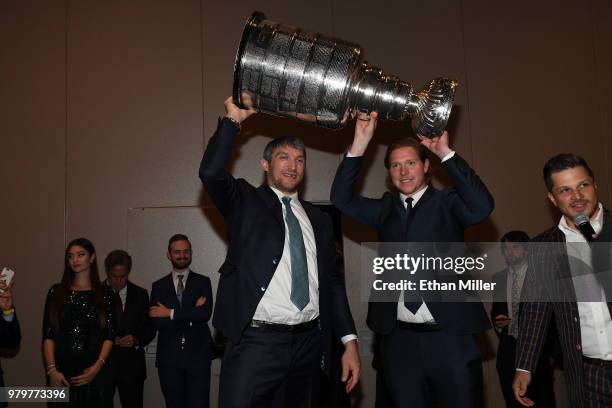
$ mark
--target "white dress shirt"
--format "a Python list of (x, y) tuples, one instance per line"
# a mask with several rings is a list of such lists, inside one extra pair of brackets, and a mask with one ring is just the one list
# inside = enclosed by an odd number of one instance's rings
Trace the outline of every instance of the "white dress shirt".
[[(582, 352), (584, 356), (597, 359), (612, 361), (612, 321), (603, 289), (591, 273), (586, 274), (576, 273), (578, 271), (572, 270), (573, 281), (578, 299), (593, 299), (593, 288), (600, 301), (577, 302), (579, 312), (582, 346)], [(558, 226), (566, 238), (568, 255), (571, 268), (579, 267), (576, 262), (571, 262), (572, 258), (579, 260), (590, 269), (592, 263), (590, 249), (585, 243), (587, 242), (583, 235), (578, 231), (568, 226), (566, 219), (562, 216)], [(596, 235), (601, 232), (603, 225), (603, 207), (600, 203), (596, 214), (590, 221)], [(577, 245), (571, 244), (580, 243)]]
[[(311, 321), (319, 317), (319, 296), (317, 252), (314, 230), (304, 209), (299, 201), (297, 193), (290, 195), (286, 195), (274, 187), (270, 186), (280, 201), (283, 197), (287, 196), (291, 198), (290, 204), (292, 210), (300, 225), (302, 231), (308, 271), (309, 293), (309, 303), (300, 311), (292, 302), (290, 298), (291, 286), (291, 265), (288, 227), (286, 221), (286, 206), (281, 202), (285, 227), (285, 235), (283, 252), (271, 280), (254, 313), (253, 319), (273, 323), (289, 325), (295, 325)], [(350, 334), (342, 338), (343, 343), (356, 339), (356, 335)]]
[(122, 307), (122, 310), (125, 311), (125, 307), (127, 298), (127, 283), (123, 288), (118, 291), (117, 293), (120, 298)]

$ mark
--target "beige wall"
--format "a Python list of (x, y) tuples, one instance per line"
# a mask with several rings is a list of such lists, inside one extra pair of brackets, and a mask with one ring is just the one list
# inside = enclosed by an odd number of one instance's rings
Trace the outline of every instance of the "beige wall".
[[(198, 254), (200, 271), (212, 276), (223, 255), (222, 227), (197, 179), (197, 166), (207, 139), (214, 130), (225, 97), (230, 93), (234, 55), (245, 18), (255, 9), (263, 10), (270, 19), (347, 39), (363, 45), (369, 62), (419, 86), (439, 74), (459, 79), (460, 86), (450, 124), (452, 144), (476, 169), (496, 197), (496, 209), (489, 221), (469, 231), (470, 240), (495, 240), (508, 229), (521, 228), (533, 235), (554, 222), (539, 174), (546, 158), (563, 150), (584, 154), (596, 172), (603, 202), (611, 202), (607, 109), (612, 89), (608, 76), (612, 69), (612, 7), (607, 0), (515, 2), (506, 3), (470, 0), (411, 1), (317, 0), (309, 3), (294, 1), (243, 1), (231, 2), (140, 0), (105, 2), (86, 0), (0, 2), (0, 187), (0, 266), (9, 265), (18, 272), (15, 293), (25, 339), (17, 357), (3, 361), (10, 384), (39, 385), (44, 381), (40, 350), (42, 304), (48, 287), (60, 278), (64, 243), (77, 236), (87, 236), (95, 243), (101, 259), (113, 248), (127, 248), (136, 255), (133, 280), (146, 286), (167, 271), (162, 252), (170, 233), (193, 230), (201, 250)], [(351, 129), (333, 133), (278, 118), (258, 117), (246, 124), (233, 167), (235, 174), (257, 184), (262, 178), (257, 162), (263, 146), (271, 137), (290, 132), (306, 137), (310, 165), (304, 196), (311, 200), (327, 200), (333, 173), (345, 146), (350, 142)], [(347, 219), (344, 223), (349, 292), (361, 335), (365, 370), (360, 399), (363, 407), (372, 406), (373, 374), (369, 368), (368, 332), (364, 324), (365, 305), (359, 301), (357, 269), (360, 242), (374, 239), (373, 234)], [(390, 139), (409, 130), (406, 124), (382, 123), (369, 158), (368, 173), (362, 183), (363, 194), (377, 196), (383, 192), (381, 157)], [(500, 398), (492, 359), (485, 363), (487, 406), (499, 406)], [(148, 396), (159, 404), (156, 372), (151, 369)], [(489, 332), (487, 350), (496, 346)]]

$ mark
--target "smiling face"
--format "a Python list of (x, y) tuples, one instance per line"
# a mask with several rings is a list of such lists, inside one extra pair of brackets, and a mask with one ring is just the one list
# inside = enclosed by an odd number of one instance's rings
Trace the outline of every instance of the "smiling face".
[(548, 192), (548, 197), (552, 203), (556, 206), (565, 217), (568, 225), (573, 226), (573, 220), (576, 215), (580, 214), (584, 214), (591, 218), (595, 213), (598, 207), (598, 197), (597, 186), (593, 179), (582, 165), (566, 169), (551, 174), (552, 188), (552, 192)]
[(390, 179), (394, 187), (402, 193), (409, 196), (419, 191), (427, 185), (427, 173), (429, 169), (429, 160), (427, 159), (423, 162), (419, 156), (417, 150), (412, 147), (403, 147), (393, 150), (389, 155), (389, 165), (388, 170)]
[(169, 250), (167, 256), (172, 264), (174, 269), (178, 271), (187, 269), (190, 265), (192, 260), (192, 254), (191, 245), (189, 241), (185, 240), (178, 240), (170, 243)]
[(271, 160), (262, 159), (260, 163), (263, 169), (266, 173), (267, 184), (274, 187), (284, 193), (291, 194), (296, 192), (304, 177), (305, 169), (305, 158), (304, 151), (300, 150), (288, 145), (282, 145), (277, 147), (273, 150)]

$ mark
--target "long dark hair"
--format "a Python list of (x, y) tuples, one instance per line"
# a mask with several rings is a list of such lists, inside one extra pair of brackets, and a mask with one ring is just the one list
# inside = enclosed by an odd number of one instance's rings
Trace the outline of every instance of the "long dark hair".
[[(64, 270), (60, 284), (55, 286), (55, 292), (51, 304), (51, 321), (53, 328), (57, 331), (60, 325), (61, 315), (63, 307), (67, 300), (71, 291), (71, 286), (75, 277), (75, 273), (70, 266), (69, 259), (69, 252), (72, 247), (77, 246), (81, 247), (87, 251), (91, 256), (96, 254), (94, 245), (87, 238), (77, 238), (68, 243), (65, 251)], [(106, 325), (105, 312), (105, 304), (104, 297), (105, 289), (100, 280), (98, 269), (97, 256), (90, 266), (90, 283), (94, 296), (98, 319), (98, 323), (101, 329)]]

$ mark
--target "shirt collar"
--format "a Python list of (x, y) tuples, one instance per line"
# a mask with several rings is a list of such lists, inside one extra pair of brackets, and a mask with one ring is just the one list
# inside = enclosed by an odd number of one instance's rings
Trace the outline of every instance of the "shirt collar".
[[(593, 228), (596, 234), (598, 234), (601, 232), (603, 225), (603, 205), (600, 203), (598, 203), (598, 208), (594, 216), (590, 220), (591, 225)], [(580, 232), (568, 226), (566, 218), (562, 215), (558, 224), (558, 228), (565, 233), (571, 233), (575, 234)]]
[(287, 194), (274, 187), (269, 185), (269, 186), (276, 195), (281, 202), (283, 197), (290, 197), (292, 202), (299, 203), (298, 193), (296, 192), (295, 192), (291, 194)]
[(509, 265), (508, 267), (511, 274), (516, 274), (521, 275), (525, 273), (527, 269), (528, 265), (528, 264), (526, 261), (522, 263), (515, 268), (515, 267)]
[(104, 285), (108, 287), (108, 288), (114, 292), (119, 293), (125, 293), (127, 290), (127, 282), (126, 284), (123, 288), (118, 291), (116, 291), (111, 287), (109, 282), (108, 279), (105, 279), (103, 283), (104, 283)]
[[(179, 273), (183, 275), (183, 281), (184, 283), (187, 279), (189, 272), (190, 272), (189, 269), (185, 271)], [(172, 270), (172, 277), (174, 281), (177, 281), (179, 272)]]
[(409, 197), (413, 198), (412, 207), (416, 206), (417, 203), (423, 195), (427, 189), (429, 185), (425, 185), (422, 189), (411, 195), (406, 195), (400, 192), (400, 197), (402, 202), (405, 203), (406, 199)]

